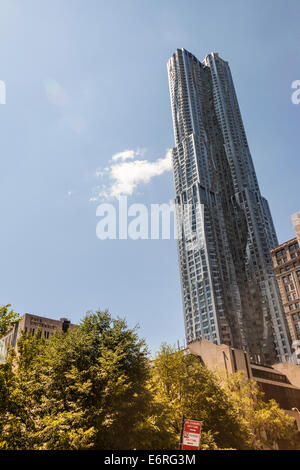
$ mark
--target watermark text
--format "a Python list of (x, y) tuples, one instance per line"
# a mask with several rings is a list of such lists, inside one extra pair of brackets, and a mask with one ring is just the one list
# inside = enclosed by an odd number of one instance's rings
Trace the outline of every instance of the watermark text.
[(0, 104), (6, 104), (6, 86), (4, 81), (0, 80)]
[(297, 105), (298, 104), (300, 103), (300, 80), (296, 80), (292, 82), (291, 88), (296, 90), (292, 93), (291, 98), (292, 103)]

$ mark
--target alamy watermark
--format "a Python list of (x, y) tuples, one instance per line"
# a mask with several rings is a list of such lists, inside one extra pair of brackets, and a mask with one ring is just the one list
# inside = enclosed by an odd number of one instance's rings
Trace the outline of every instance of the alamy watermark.
[(98, 206), (96, 212), (97, 217), (101, 218), (97, 224), (96, 231), (97, 237), (101, 240), (123, 240), (127, 239), (136, 240), (160, 240), (181, 239), (184, 235), (191, 248), (195, 246), (199, 246), (199, 239), (203, 230), (204, 210), (204, 206), (198, 203), (188, 204), (177, 204), (173, 203), (153, 204), (149, 206), (135, 203), (128, 206), (128, 201), (126, 196), (120, 196), (117, 206), (111, 203), (103, 203)]
[(6, 86), (4, 81), (0, 80), (0, 104), (6, 104)]
[(291, 98), (292, 103), (297, 105), (298, 104), (300, 103), (300, 80), (296, 80), (292, 82), (291, 88), (296, 90), (292, 93)]

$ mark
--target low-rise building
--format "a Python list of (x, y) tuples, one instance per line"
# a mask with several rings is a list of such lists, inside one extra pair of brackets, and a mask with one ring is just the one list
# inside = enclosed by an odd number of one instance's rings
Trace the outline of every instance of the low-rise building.
[(60, 331), (67, 332), (68, 329), (73, 329), (75, 325), (71, 323), (71, 321), (66, 318), (62, 318), (59, 320), (48, 318), (26, 313), (16, 322), (0, 340), (0, 362), (4, 362), (9, 346), (16, 348), (18, 339), (20, 337), (21, 331), (35, 336), (38, 330), (42, 336), (47, 339), (53, 335), (55, 331)]
[(225, 344), (217, 345), (212, 342), (205, 340), (198, 340), (188, 345), (189, 352), (200, 357), (202, 364), (211, 370), (223, 371), (227, 374), (233, 373), (239, 371), (243, 371), (248, 379), (252, 379), (256, 381), (260, 389), (264, 394), (264, 400), (275, 399), (281, 408), (288, 414), (294, 417), (300, 431), (300, 415), (298, 410), (300, 410), (300, 365), (293, 364), (289, 362), (275, 364), (272, 366), (267, 366), (255, 363), (250, 360), (249, 354), (245, 351), (235, 349)]

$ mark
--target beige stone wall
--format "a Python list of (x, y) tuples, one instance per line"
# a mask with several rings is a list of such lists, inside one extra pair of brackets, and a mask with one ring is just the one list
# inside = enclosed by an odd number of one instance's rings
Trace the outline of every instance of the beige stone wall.
[[(223, 344), (221, 345), (217, 345), (207, 340), (200, 340), (189, 344), (188, 348), (191, 353), (200, 356), (204, 363), (209, 369), (214, 370), (224, 371), (229, 373), (233, 373), (237, 370), (243, 370), (246, 374), (248, 376), (252, 377), (248, 354), (245, 355), (244, 351), (235, 349)], [(248, 372), (247, 369), (246, 359), (248, 362)]]
[(278, 363), (273, 365), (272, 367), (276, 370), (282, 373), (287, 377), (291, 384), (299, 388), (300, 388), (300, 365), (296, 365), (289, 362), (284, 362), (286, 363)]
[(230, 374), (236, 371), (243, 371), (250, 379), (254, 379), (264, 393), (266, 401), (274, 399), (278, 402), (282, 409), (289, 410), (296, 406), (300, 411), (300, 366), (285, 362), (285, 363), (276, 364), (272, 367), (259, 364), (250, 363), (248, 354), (242, 350), (234, 349), (226, 345), (217, 345), (206, 340), (199, 340), (188, 345), (188, 351), (192, 354), (199, 356), (207, 368), (221, 372), (221, 374)]

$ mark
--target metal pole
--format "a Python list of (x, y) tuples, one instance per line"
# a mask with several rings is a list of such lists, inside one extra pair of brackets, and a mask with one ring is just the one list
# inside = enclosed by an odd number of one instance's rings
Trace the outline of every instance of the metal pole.
[(185, 418), (183, 414), (182, 416), (181, 430), (180, 437), (179, 450), (183, 449), (182, 448), (183, 438), (184, 426)]

